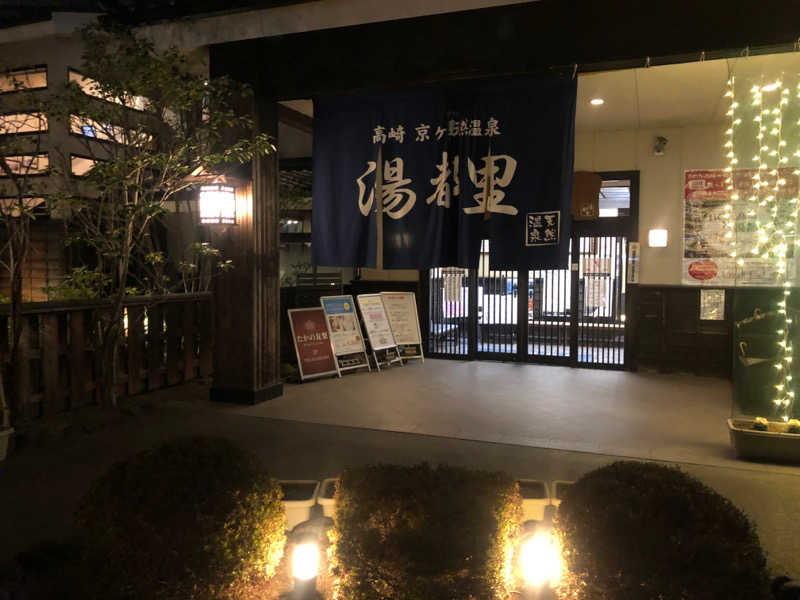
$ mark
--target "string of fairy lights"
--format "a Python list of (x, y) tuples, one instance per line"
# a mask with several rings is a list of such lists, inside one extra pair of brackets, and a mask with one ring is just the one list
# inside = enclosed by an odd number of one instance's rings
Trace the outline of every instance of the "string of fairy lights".
[[(792, 340), (791, 280), (794, 273), (789, 273), (790, 259), (794, 257), (793, 246), (800, 245), (800, 239), (796, 237), (798, 214), (798, 186), (787, 181), (787, 177), (800, 175), (800, 169), (789, 167), (790, 157), (789, 140), (794, 139), (798, 144), (793, 155), (796, 163), (800, 153), (800, 119), (795, 123), (786, 123), (793, 91), (781, 78), (766, 82), (762, 80), (749, 89), (749, 109), (741, 106), (743, 92), (737, 89), (736, 77), (730, 73), (725, 97), (731, 99), (727, 113), (729, 125), (724, 145), (728, 162), (725, 172), (729, 200), (724, 209), (725, 238), (730, 243), (730, 256), (736, 260), (737, 276), (747, 259), (761, 258), (772, 261), (776, 275), (776, 282), (784, 290), (774, 310), (777, 315), (775, 370), (779, 371), (771, 398), (778, 415), (785, 422), (792, 416), (795, 397), (792, 372), (793, 349)], [(743, 169), (739, 164), (739, 155), (753, 151), (752, 169)], [(800, 100), (800, 82), (793, 95)], [(752, 125), (742, 122), (752, 114)]]

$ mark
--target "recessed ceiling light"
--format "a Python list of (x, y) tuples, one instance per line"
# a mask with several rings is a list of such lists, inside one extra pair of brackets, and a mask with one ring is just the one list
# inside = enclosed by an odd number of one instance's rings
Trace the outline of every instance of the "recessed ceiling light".
[(604, 99), (600, 98), (593, 98), (595, 99), (591, 99), (590, 104), (597, 106), (604, 104)]

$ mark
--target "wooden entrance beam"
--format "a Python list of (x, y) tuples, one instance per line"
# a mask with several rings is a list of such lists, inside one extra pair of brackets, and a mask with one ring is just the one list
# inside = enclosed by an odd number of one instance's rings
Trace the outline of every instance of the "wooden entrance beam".
[[(209, 397), (216, 401), (253, 404), (282, 395), (282, 382), (280, 378), (280, 319), (278, 177), (278, 155), (273, 153), (254, 159), (252, 166), (252, 182), (237, 189), (237, 223), (218, 233), (215, 241), (225, 257), (233, 260), (234, 268), (220, 276), (215, 285), (216, 340), (214, 354), (214, 378)], [(259, 99), (254, 107), (257, 131), (269, 134), (276, 140), (278, 132), (278, 106), (276, 102)]]

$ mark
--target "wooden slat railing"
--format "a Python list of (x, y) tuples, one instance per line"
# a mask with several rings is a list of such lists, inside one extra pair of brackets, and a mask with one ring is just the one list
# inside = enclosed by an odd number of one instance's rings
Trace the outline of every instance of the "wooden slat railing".
[[(101, 358), (97, 336), (97, 319), (109, 307), (106, 302), (83, 302), (25, 303), (22, 308), (23, 320), (20, 344), (20, 361), (13, 390), (7, 390), (9, 399), (23, 412), (15, 416), (17, 420), (29, 420), (50, 417), (85, 405), (99, 402)], [(125, 302), (124, 336), (119, 349), (117, 385), (118, 396), (133, 395), (211, 375), (214, 338), (212, 297), (210, 293), (128, 297)], [(9, 336), (10, 321), (8, 305), (0, 305), (0, 363), (8, 376), (10, 367)]]

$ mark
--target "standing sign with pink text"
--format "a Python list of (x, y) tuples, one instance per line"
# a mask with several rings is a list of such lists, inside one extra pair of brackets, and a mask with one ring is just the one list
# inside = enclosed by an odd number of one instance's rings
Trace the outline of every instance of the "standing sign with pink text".
[(289, 309), (288, 314), (293, 341), (297, 357), (301, 380), (328, 375), (339, 374), (330, 339), (330, 334), (323, 309), (316, 307), (312, 308)]

